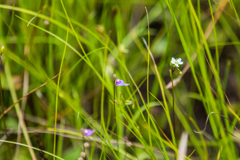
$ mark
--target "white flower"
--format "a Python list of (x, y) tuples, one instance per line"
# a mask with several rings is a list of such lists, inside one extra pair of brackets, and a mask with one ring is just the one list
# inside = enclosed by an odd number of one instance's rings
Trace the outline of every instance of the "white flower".
[(180, 65), (184, 63), (182, 62), (181, 58), (176, 59), (173, 57), (172, 56), (171, 63), (171, 64), (176, 65), (174, 66), (179, 67), (179, 63)]

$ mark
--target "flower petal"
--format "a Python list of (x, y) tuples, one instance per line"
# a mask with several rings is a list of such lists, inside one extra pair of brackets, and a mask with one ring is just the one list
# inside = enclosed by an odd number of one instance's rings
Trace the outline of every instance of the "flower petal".
[(87, 137), (91, 135), (95, 132), (95, 130), (89, 129), (81, 129), (83, 135)]
[(183, 62), (178, 62), (178, 64), (183, 64)]
[(126, 84), (123, 80), (118, 79), (117, 78), (115, 82), (116, 86), (128, 86), (130, 84)]
[(176, 60), (174, 57), (172, 57), (171, 62), (173, 64), (175, 64)]
[(181, 62), (181, 58), (179, 58), (178, 57), (177, 62)]

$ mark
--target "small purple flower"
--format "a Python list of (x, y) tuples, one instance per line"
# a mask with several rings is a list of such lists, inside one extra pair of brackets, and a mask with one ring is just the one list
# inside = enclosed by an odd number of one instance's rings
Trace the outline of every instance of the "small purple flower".
[(124, 81), (117, 78), (115, 81), (116, 86), (127, 86), (130, 85), (124, 82)]
[(91, 135), (95, 132), (95, 130), (89, 129), (81, 129), (82, 134), (87, 137)]
[(125, 135), (124, 140), (127, 140), (127, 137)]

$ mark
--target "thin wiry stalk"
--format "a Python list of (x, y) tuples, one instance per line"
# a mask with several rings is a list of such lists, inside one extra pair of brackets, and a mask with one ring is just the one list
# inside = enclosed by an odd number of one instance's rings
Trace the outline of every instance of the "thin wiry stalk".
[[(148, 53), (147, 66), (147, 108), (149, 111), (149, 67), (150, 65), (149, 66), (150, 60), (150, 55), (149, 57), (150, 53), (149, 55), (150, 48), (149, 50), (150, 46), (150, 31), (149, 22), (148, 11), (146, 7), (145, 8), (147, 17), (148, 31), (148, 45), (149, 45), (148, 49)], [(151, 135), (150, 131), (148, 132), (149, 138), (150, 147), (152, 148), (152, 142)], [(148, 125), (150, 129), (151, 126), (150, 121), (150, 117), (148, 114)]]
[[(3, 76), (0, 75), (0, 86), (1, 100), (1, 110), (3, 115), (4, 113), (4, 107), (3, 98), (2, 83), (2, 78), (1, 77)], [(7, 132), (5, 120), (3, 117), (4, 130), (6, 137), (8, 137)], [(4, 47), (2, 47), (0, 55), (0, 68), (2, 64), (3, 66), (2, 59), (2, 55), (3, 57), (2, 52)]]
[[(130, 142), (131, 144), (133, 143), (129, 141), (127, 140), (126, 140), (123, 138), (119, 136), (113, 132), (109, 130), (107, 130), (116, 136), (124, 140), (125, 145), (128, 143), (126, 142)], [(137, 158), (138, 159), (139, 159), (135, 151), (134, 150), (131, 145), (129, 146), (134, 153)], [(125, 153), (125, 157), (126, 159), (126, 155)]]
[[(55, 121), (54, 136), (54, 142), (53, 153), (55, 156), (56, 148), (56, 134), (57, 118), (58, 103), (58, 99), (59, 95), (58, 96), (59, 91), (59, 87), (61, 75), (63, 63), (65, 56), (67, 45), (65, 44), (64, 50), (61, 63), (59, 71), (58, 83), (57, 84), (56, 99), (55, 114)], [(68, 35), (69, 25), (68, 28), (66, 38), (66, 43), (68, 40)], [(55, 157), (52, 158), (55, 160)]]
[[(240, 132), (235, 125), (231, 122), (229, 118), (225, 117), (225, 116), (215, 112), (210, 112), (212, 113), (209, 113), (205, 122), (205, 126), (203, 130), (199, 131), (199, 132), (195, 130), (192, 130), (196, 133), (201, 133), (205, 132), (207, 125), (208, 120), (211, 114), (216, 114), (228, 120), (231, 124), (231, 126), (232, 124), (234, 128), (240, 133)], [(225, 130), (227, 131), (226, 128)]]
[[(1, 96), (0, 94), (1, 98), (1, 112), (3, 115), (4, 111), (4, 108), (3, 97), (2, 82), (2, 77), (0, 73), (0, 90), (1, 94), (0, 92)], [(3, 118), (4, 132), (7, 139), (8, 137), (6, 124), (4, 116)], [(2, 54), (4, 47), (5, 46), (2, 46), (0, 56), (0, 66), (1, 68), (3, 64), (2, 61), (3, 54)], [(8, 143), (9, 155), (10, 157), (11, 155), (11, 151), (9, 147), (10, 147)]]
[(175, 114), (174, 101), (175, 101), (174, 98), (174, 91), (173, 78), (173, 74), (174, 70), (173, 69), (171, 70), (172, 69), (169, 70), (172, 83), (172, 91), (173, 103), (172, 101), (173, 109), (173, 124), (174, 136), (176, 136), (176, 129), (175, 118)]
[[(115, 104), (115, 102), (112, 104), (114, 104), (113, 109), (115, 117), (114, 119), (115, 119), (116, 128), (116, 132), (117, 134), (117, 129), (118, 131), (117, 126), (117, 122), (116, 117), (117, 119), (117, 114)], [(115, 79), (114, 82), (113, 89), (114, 97), (114, 101), (116, 101), (115, 98), (116, 100), (116, 88)], [(119, 152), (118, 138), (117, 139), (117, 146)]]

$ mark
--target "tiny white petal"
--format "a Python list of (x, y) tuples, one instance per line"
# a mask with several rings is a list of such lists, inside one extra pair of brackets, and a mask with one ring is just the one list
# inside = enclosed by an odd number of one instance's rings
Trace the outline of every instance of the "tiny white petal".
[(183, 64), (183, 62), (179, 62), (179, 64)]
[(173, 64), (175, 64), (176, 61), (175, 58), (172, 57), (171, 62)]
[(181, 58), (179, 58), (178, 57), (177, 62), (181, 62)]
[(179, 67), (179, 65), (177, 64), (174, 65), (177, 67)]

